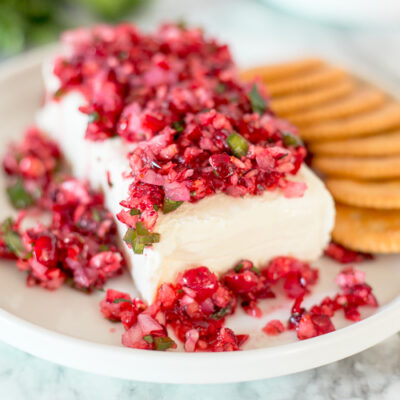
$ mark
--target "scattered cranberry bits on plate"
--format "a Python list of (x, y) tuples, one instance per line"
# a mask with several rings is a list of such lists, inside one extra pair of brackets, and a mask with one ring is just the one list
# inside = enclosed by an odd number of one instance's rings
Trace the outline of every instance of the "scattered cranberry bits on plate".
[[(127, 156), (129, 168), (121, 179), (131, 179), (127, 196), (118, 200), (123, 209), (116, 215), (106, 209), (103, 194), (83, 180), (71, 176), (58, 144), (36, 128), (29, 128), (21, 143), (11, 145), (2, 163), (8, 178), (8, 196), (13, 205), (20, 210), (16, 219), (3, 221), (0, 242), (0, 256), (16, 259), (18, 268), (27, 272), (27, 284), (53, 290), (66, 283), (75, 288), (89, 292), (102, 288), (106, 281), (122, 273), (126, 258), (119, 246), (117, 224), (122, 223), (125, 229), (124, 241), (135, 254), (141, 254), (164, 239), (155, 229), (159, 215), (173, 212), (184, 203), (196, 203), (219, 192), (232, 197), (259, 196), (270, 191), (289, 199), (301, 198), (307, 190), (307, 182), (292, 180), (302, 166), (306, 151), (294, 128), (274, 115), (261, 85), (256, 82), (244, 84), (239, 81), (227, 46), (205, 38), (200, 30), (167, 25), (151, 36), (142, 34), (130, 25), (102, 26), (67, 33), (63, 37), (71, 52), (55, 58), (54, 73), (60, 84), (50, 100), (59, 102), (72, 91), (78, 91), (87, 101), (79, 110), (89, 116), (85, 137), (89, 141), (107, 141), (116, 136), (133, 147)], [(271, 319), (261, 331), (274, 337), (288, 330), (295, 330), (300, 341), (335, 331), (331, 316), (343, 309), (345, 318), (352, 321), (361, 320), (359, 306), (379, 306), (371, 288), (365, 281), (365, 273), (349, 266), (336, 277), (339, 291), (306, 308), (302, 302), (317, 282), (319, 271), (306, 262), (284, 254), (257, 266), (250, 260), (237, 260), (218, 275), (212, 271), (212, 265), (194, 266), (190, 263), (171, 281), (161, 283), (151, 305), (120, 290), (108, 289), (99, 307), (106, 319), (123, 324), (122, 345), (138, 349), (159, 350), (175, 349), (181, 341), (185, 351), (238, 351), (249, 338), (249, 334), (237, 334), (226, 326), (226, 318), (234, 314), (239, 306), (252, 317), (262, 317), (261, 301), (283, 294), (294, 302), (286, 321)], [(357, 262), (370, 257), (330, 244), (325, 253), (342, 263)], [(39, 215), (44, 219), (32, 227), (22, 226)], [(114, 184), (107, 172), (108, 186)]]

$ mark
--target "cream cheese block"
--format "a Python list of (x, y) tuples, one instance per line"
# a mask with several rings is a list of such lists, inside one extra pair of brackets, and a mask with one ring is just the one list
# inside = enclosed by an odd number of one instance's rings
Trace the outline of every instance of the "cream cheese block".
[[(307, 166), (303, 165), (293, 180), (307, 183), (305, 194), (299, 198), (285, 198), (281, 191), (267, 192), (260, 196), (246, 196), (238, 199), (221, 193), (207, 197), (196, 203), (185, 203), (176, 210), (168, 214), (160, 214), (154, 231), (161, 234), (160, 242), (145, 248), (143, 255), (136, 254), (124, 243), (125, 255), (135, 284), (144, 299), (149, 302), (153, 300), (160, 283), (173, 281), (178, 273), (191, 267), (204, 265), (217, 274), (222, 274), (242, 259), (249, 259), (259, 266), (276, 256), (289, 255), (308, 261), (317, 259), (329, 241), (334, 221), (334, 207), (333, 200), (321, 181)], [(135, 145), (125, 143), (118, 137), (101, 142), (92, 142), (84, 139), (88, 116), (81, 113), (78, 108), (86, 103), (84, 98), (78, 91), (67, 94), (57, 101), (48, 98), (38, 115), (37, 121), (40, 128), (58, 142), (76, 177), (88, 179), (92, 186), (104, 192), (106, 205), (115, 216), (121, 210), (120, 201), (127, 197), (130, 180), (123, 175), (130, 169), (126, 155)], [(56, 78), (45, 71), (45, 82), (48, 92), (54, 92), (57, 88)], [(128, 227), (117, 220), (119, 234), (122, 238)], [(114, 185), (109, 186), (107, 174)]]

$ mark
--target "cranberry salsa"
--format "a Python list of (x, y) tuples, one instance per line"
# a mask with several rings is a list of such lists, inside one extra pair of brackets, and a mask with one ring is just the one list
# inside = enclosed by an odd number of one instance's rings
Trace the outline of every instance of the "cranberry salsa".
[(302, 305), (303, 299), (310, 291), (311, 286), (315, 284), (318, 277), (318, 271), (307, 264), (290, 257), (280, 257), (271, 261), (266, 267), (259, 270), (249, 261), (243, 261), (219, 279), (204, 266), (188, 270), (179, 276), (174, 284), (164, 284), (159, 288), (156, 300), (149, 308), (137, 299), (132, 299), (129, 294), (109, 289), (100, 305), (102, 314), (110, 320), (121, 322), (126, 330), (121, 339), (124, 346), (141, 349), (163, 350), (176, 347), (176, 343), (168, 334), (167, 327), (171, 327), (176, 338), (183, 342), (185, 351), (238, 351), (250, 335), (238, 335), (224, 325), (226, 317), (234, 313), (238, 304), (251, 316), (261, 317), (261, 312), (257, 305), (260, 300), (275, 297), (275, 290), (280, 291), (278, 283), (283, 283), (283, 289), (287, 297), (295, 300), (287, 321), (272, 320), (262, 329), (267, 335), (276, 336), (287, 330), (295, 330), (298, 338), (302, 340), (325, 334), (336, 330), (331, 319), (339, 310), (343, 310), (345, 318), (352, 321), (360, 321), (359, 307), (364, 306), (377, 307), (378, 303), (369, 285), (365, 283), (365, 273), (351, 267), (343, 270), (336, 278), (339, 290), (335, 296), (325, 298), (319, 303), (306, 310)]
[[(117, 135), (125, 141), (137, 143), (129, 158), (131, 184), (128, 197), (121, 200), (122, 211), (116, 217), (127, 226), (125, 240), (135, 253), (142, 254), (145, 248), (162, 239), (154, 230), (159, 213), (173, 212), (184, 202), (195, 202), (219, 192), (231, 196), (260, 195), (266, 191), (280, 189), (285, 197), (301, 197), (306, 189), (305, 184), (292, 182), (287, 177), (298, 172), (306, 153), (293, 127), (273, 115), (263, 88), (256, 83), (245, 85), (239, 81), (227, 46), (205, 37), (201, 30), (167, 25), (154, 34), (142, 34), (129, 24), (114, 27), (102, 26), (65, 33), (63, 40), (69, 51), (56, 60), (54, 72), (62, 84), (54, 96), (57, 101), (70, 91), (79, 90), (88, 102), (80, 111), (90, 116), (85, 139), (94, 141), (105, 140)], [(361, 306), (378, 306), (363, 272), (348, 266), (337, 277), (338, 293), (307, 309), (302, 303), (318, 280), (318, 269), (292, 257), (277, 257), (258, 269), (248, 260), (243, 260), (219, 278), (205, 266), (188, 269), (177, 276), (175, 282), (163, 283), (158, 289), (155, 301), (149, 305), (120, 291), (108, 289), (100, 305), (101, 313), (109, 320), (123, 323), (122, 345), (137, 349), (166, 350), (176, 348), (179, 340), (187, 351), (233, 351), (241, 349), (249, 335), (236, 333), (226, 326), (226, 319), (240, 307), (251, 317), (262, 317), (260, 304), (281, 292), (294, 303), (286, 321), (270, 320), (262, 330), (268, 335), (278, 335), (287, 330), (295, 330), (298, 338), (302, 340), (334, 331), (332, 317), (341, 309), (348, 320), (359, 321)], [(108, 279), (122, 273), (125, 262), (119, 247), (114, 217), (104, 206), (103, 195), (69, 174), (58, 145), (34, 127), (28, 129), (22, 141), (11, 145), (3, 160), (3, 168), (8, 178), (7, 196), (18, 211), (16, 219), (9, 218), (2, 223), (0, 235), (0, 257), (17, 260), (18, 269), (27, 272), (27, 286), (37, 285), (52, 291), (64, 283), (87, 292), (102, 288)], [(370, 257), (352, 252), (332, 243), (325, 252), (340, 263), (359, 262)], [(27, 226), (29, 218), (47, 216), (32, 227)]]
[[(17, 209), (22, 209), (15, 221), (10, 218), (3, 222), (1, 227), (0, 256), (7, 258), (16, 258), (19, 270), (27, 271), (27, 286), (39, 285), (48, 289), (56, 289), (65, 282), (79, 289), (90, 290), (102, 287), (107, 279), (121, 273), (124, 262), (123, 257), (117, 246), (116, 228), (113, 215), (103, 207), (103, 195), (90, 189), (87, 184), (72, 177), (65, 172), (60, 151), (57, 144), (48, 139), (35, 128), (29, 128), (23, 140), (17, 145), (11, 145), (3, 161), (3, 167), (9, 178), (8, 195), (11, 202)], [(51, 218), (49, 223), (38, 223), (32, 228), (22, 229), (22, 221), (27, 215), (36, 216), (45, 212)]]
[(204, 36), (200, 29), (190, 29), (167, 24), (154, 34), (143, 34), (131, 25), (120, 25), (116, 27), (102, 26), (65, 33), (62, 40), (68, 49), (67, 54), (56, 59), (54, 73), (60, 80), (60, 89), (53, 95), (59, 98), (70, 91), (79, 90), (85, 97), (88, 104), (80, 109), (90, 117), (85, 136), (89, 140), (104, 140), (118, 134), (124, 141), (137, 143), (129, 158), (131, 184), (127, 198), (121, 201), (122, 210), (117, 216), (128, 228), (125, 240), (135, 253), (143, 253), (144, 247), (160, 241), (160, 235), (153, 231), (159, 214), (172, 212), (184, 202), (195, 202), (221, 191), (229, 196), (260, 195), (266, 191), (281, 188), (286, 197), (302, 197), (307, 184), (289, 181), (286, 176), (297, 174), (306, 152), (294, 128), (274, 115), (268, 106), (268, 99), (263, 87), (257, 83), (246, 85), (239, 81), (228, 47)]

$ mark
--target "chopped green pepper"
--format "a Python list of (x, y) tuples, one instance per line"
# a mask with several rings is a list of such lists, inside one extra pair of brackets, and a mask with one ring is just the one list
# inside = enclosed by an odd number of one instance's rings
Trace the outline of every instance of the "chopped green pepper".
[(232, 152), (236, 157), (240, 158), (247, 155), (249, 145), (247, 140), (237, 132), (234, 132), (228, 136), (227, 139), (227, 143), (229, 147)]
[(164, 214), (166, 214), (175, 210), (180, 206), (182, 205), (183, 201), (174, 201), (165, 197), (163, 203), (163, 208), (162, 210)]
[(260, 114), (264, 113), (267, 107), (266, 103), (264, 99), (261, 95), (258, 89), (256, 84), (254, 84), (251, 90), (248, 95), (253, 112)]

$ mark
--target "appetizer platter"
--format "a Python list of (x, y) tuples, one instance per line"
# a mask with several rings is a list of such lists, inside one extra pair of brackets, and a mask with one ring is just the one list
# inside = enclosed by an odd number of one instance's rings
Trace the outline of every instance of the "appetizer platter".
[(400, 106), (393, 96), (338, 67), (314, 58), (255, 68), (239, 72), (226, 45), (196, 29), (167, 23), (154, 33), (142, 33), (130, 24), (114, 26), (103, 25), (64, 33), (59, 47), (32, 53), (5, 65), (0, 75), (1, 100), (0, 113), (4, 122), (2, 137), (2, 220), (0, 240), (0, 339), (31, 353), (74, 368), (125, 378), (161, 382), (203, 383), (244, 381), (291, 373), (322, 365), (361, 351), (398, 331), (400, 273), (397, 266), (400, 242), (398, 185), (397, 138), (400, 127)]

